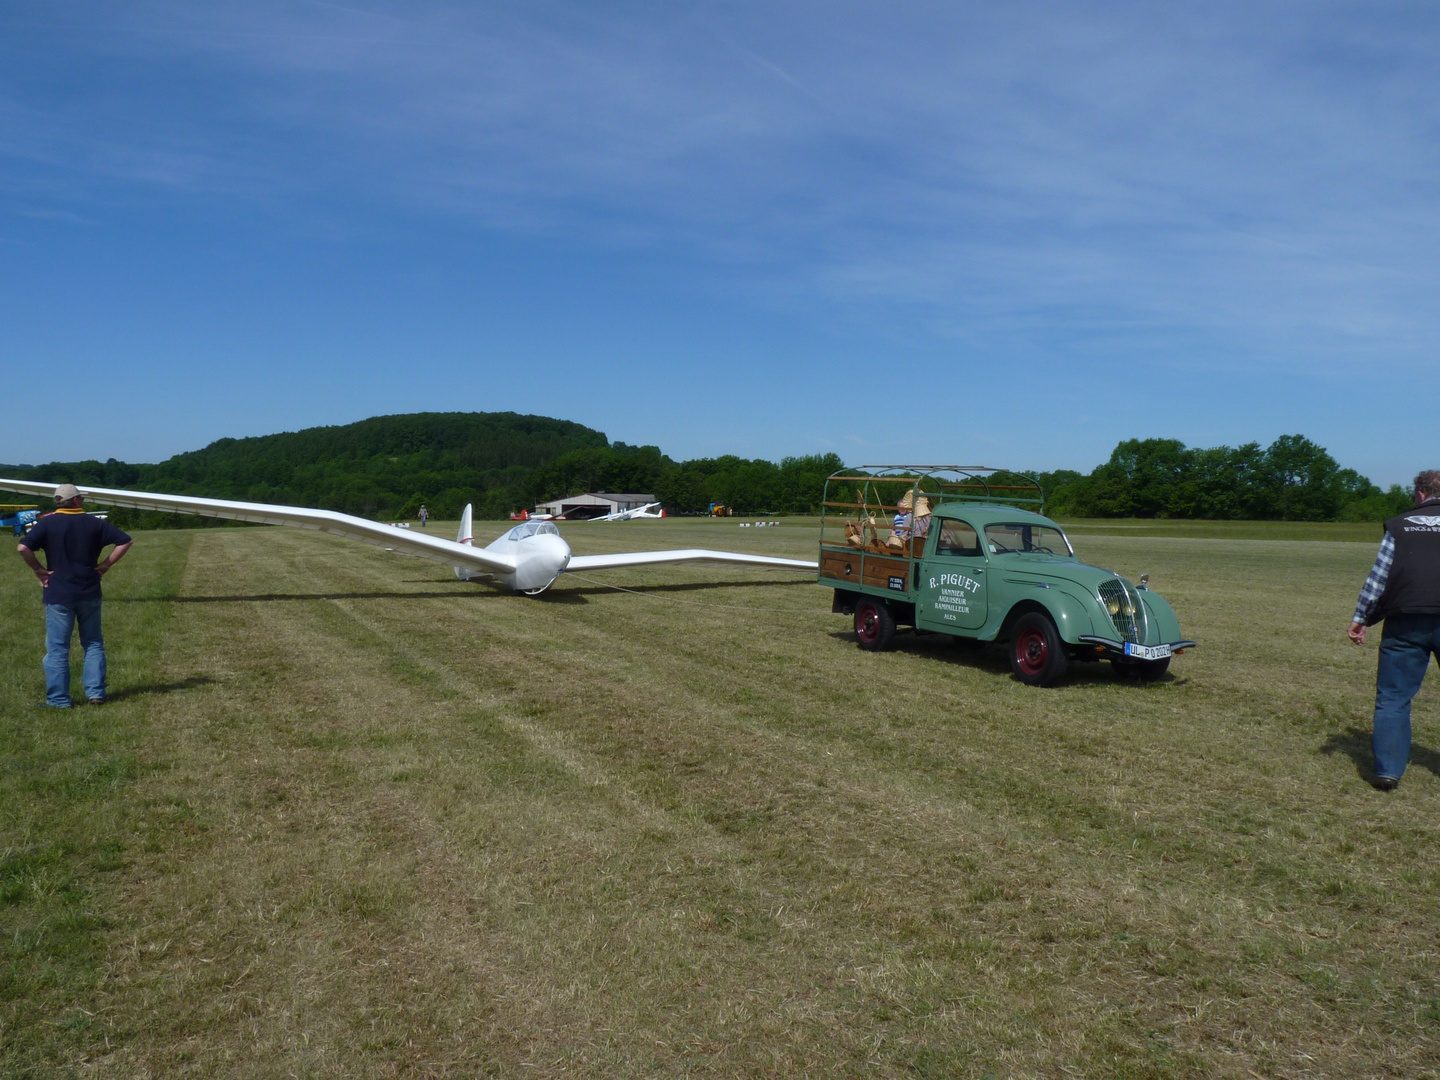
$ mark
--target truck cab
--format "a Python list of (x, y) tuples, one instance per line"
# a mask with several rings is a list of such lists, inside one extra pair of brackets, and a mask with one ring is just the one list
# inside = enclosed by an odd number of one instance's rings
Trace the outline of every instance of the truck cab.
[(1110, 659), (1119, 673), (1142, 679), (1161, 678), (1173, 657), (1196, 644), (1182, 636), (1173, 608), (1142, 579), (1138, 586), (1117, 573), (1081, 562), (1060, 525), (1042, 514), (1043, 494), (1034, 478), (992, 469), (900, 466), (838, 472), (827, 482), (820, 548), (819, 583), (835, 589), (832, 611), (853, 615), (858, 645), (867, 651), (888, 649), (899, 627), (1006, 645), (1015, 677), (1034, 686), (1061, 682), (1072, 662)]

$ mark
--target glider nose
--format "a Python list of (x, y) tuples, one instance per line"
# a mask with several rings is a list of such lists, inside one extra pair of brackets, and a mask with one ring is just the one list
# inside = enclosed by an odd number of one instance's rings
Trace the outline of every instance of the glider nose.
[(556, 567), (556, 575), (563, 572), (567, 566), (571, 556), (571, 550), (567, 542), (557, 534), (543, 538), (547, 541), (546, 547), (552, 552)]
[(568, 544), (558, 535), (551, 534), (532, 537), (524, 560), (516, 569), (515, 590), (536, 596), (550, 586), (568, 564), (571, 554)]

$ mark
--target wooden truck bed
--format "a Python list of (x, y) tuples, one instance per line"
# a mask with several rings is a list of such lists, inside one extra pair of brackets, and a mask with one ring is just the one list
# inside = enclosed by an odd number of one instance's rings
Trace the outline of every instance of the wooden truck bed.
[(851, 546), (823, 545), (820, 550), (819, 579), (840, 587), (853, 587), (860, 585), (889, 592), (908, 594), (918, 587), (919, 562), (918, 557), (924, 542), (923, 537), (911, 541), (912, 557), (856, 548)]

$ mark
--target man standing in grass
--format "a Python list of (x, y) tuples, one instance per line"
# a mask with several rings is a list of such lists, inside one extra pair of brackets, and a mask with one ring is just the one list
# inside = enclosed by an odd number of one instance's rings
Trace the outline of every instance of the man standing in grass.
[(1412, 742), (1411, 701), (1420, 689), (1432, 655), (1440, 655), (1440, 469), (1419, 473), (1414, 482), (1414, 510), (1386, 520), (1378, 557), (1362, 588), (1348, 635), (1356, 644), (1364, 644), (1367, 627), (1384, 620), (1385, 628), (1379, 652), (1372, 746), (1375, 765), (1374, 786), (1384, 791), (1394, 791), (1407, 765)]
[[(46, 680), (46, 704), (53, 707), (70, 708), (70, 640), (77, 627), (84, 654), (83, 680), (86, 696), (91, 704), (103, 704), (107, 698), (106, 663), (101, 627), (101, 578), (131, 548), (132, 538), (105, 520), (85, 514), (79, 490), (71, 484), (61, 484), (55, 491), (56, 512), (42, 518), (19, 543), (17, 551), (41, 581), (46, 615), (46, 652), (43, 664)], [(103, 562), (98, 561), (103, 548), (114, 543), (115, 547)], [(44, 551), (47, 565), (41, 565), (34, 552)]]

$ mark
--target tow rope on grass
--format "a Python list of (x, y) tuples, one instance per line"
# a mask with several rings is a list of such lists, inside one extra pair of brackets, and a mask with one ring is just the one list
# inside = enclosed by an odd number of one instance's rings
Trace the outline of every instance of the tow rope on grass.
[[(665, 600), (671, 603), (702, 607), (714, 610), (732, 610), (772, 614), (813, 616), (818, 615), (832, 615), (831, 611), (809, 611), (793, 609), (782, 609), (732, 605), (715, 604), (658, 596), (646, 591), (619, 586), (612, 583), (587, 577), (567, 570), (564, 574), (565, 579), (575, 580), (625, 593), (641, 596), (648, 599)], [(811, 573), (811, 571), (789, 571), (781, 569), (776, 572), (783, 573)]]

